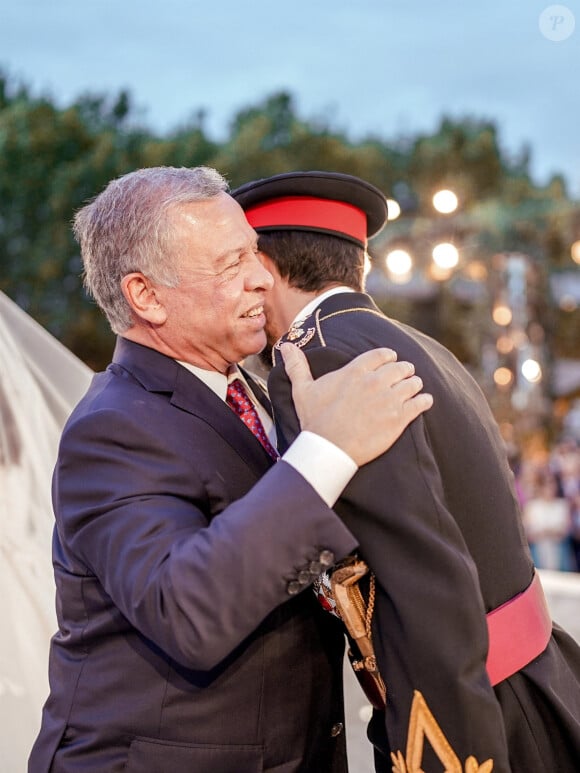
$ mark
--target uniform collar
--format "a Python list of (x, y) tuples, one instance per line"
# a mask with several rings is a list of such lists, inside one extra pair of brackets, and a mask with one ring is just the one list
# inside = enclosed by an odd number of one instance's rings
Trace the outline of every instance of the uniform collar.
[(341, 293), (353, 293), (356, 291), (352, 288), (347, 286), (337, 286), (339, 287), (334, 287), (318, 295), (302, 308), (301, 310), (291, 323), (290, 328), (296, 327), (300, 325), (300, 323), (307, 319), (322, 302), (332, 296)]

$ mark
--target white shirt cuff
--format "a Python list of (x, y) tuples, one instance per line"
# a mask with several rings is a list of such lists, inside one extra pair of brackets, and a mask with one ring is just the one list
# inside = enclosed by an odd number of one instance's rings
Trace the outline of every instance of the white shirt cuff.
[(317, 434), (307, 431), (302, 431), (284, 454), (281, 459), (289, 464), (302, 475), (329, 507), (333, 506), (358, 469), (357, 465), (351, 457), (331, 442)]

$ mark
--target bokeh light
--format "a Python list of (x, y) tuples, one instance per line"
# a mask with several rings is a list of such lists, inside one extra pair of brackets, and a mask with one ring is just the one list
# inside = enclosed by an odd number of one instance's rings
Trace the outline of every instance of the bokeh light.
[(476, 260), (469, 262), (465, 267), (464, 272), (466, 276), (470, 279), (474, 281), (486, 281), (488, 274), (487, 268), (483, 262)]
[(501, 366), (494, 371), (493, 378), (496, 385), (500, 387), (506, 387), (510, 385), (513, 381), (513, 374), (511, 370), (505, 366)]
[(387, 199), (388, 217), (388, 221), (392, 221), (397, 219), (401, 215), (401, 210), (400, 206), (396, 200), (392, 199)]
[(413, 264), (411, 256), (408, 252), (402, 249), (395, 249), (388, 253), (386, 257), (386, 266), (390, 273), (397, 276), (403, 276), (407, 274), (411, 271)]
[(446, 189), (436, 192), (432, 199), (434, 208), (441, 214), (451, 214), (458, 208), (458, 199), (456, 195), (453, 191)]
[(496, 345), (498, 352), (502, 354), (508, 354), (513, 351), (514, 347), (514, 341), (510, 336), (506, 335), (501, 335), (497, 340)]
[(532, 383), (538, 383), (542, 378), (542, 372), (540, 364), (534, 359), (531, 358), (524, 361), (521, 367), (522, 374), (526, 380)]
[(432, 253), (433, 259), (437, 266), (444, 269), (450, 269), (456, 267), (459, 261), (459, 253), (457, 249), (453, 244), (444, 242), (436, 245), (433, 249)]
[(507, 326), (511, 323), (513, 315), (511, 309), (506, 305), (502, 303), (498, 303), (493, 309), (492, 314), (493, 319), (495, 323), (501, 326)]

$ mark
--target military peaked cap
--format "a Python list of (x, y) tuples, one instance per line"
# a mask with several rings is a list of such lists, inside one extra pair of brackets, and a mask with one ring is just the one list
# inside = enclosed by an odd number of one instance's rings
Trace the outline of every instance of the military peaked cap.
[(335, 172), (310, 171), (283, 173), (247, 183), (231, 192), (232, 197), (241, 205), (251, 226), (259, 233), (278, 230), (295, 230), (327, 233), (344, 238), (364, 246), (368, 238), (378, 233), (387, 221), (387, 204), (385, 196), (378, 188), (355, 176)]

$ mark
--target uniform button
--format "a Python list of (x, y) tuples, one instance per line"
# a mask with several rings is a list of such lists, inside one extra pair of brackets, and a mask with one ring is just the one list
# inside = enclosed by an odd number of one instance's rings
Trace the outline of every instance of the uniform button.
[(313, 561), (311, 561), (309, 565), (309, 570), (312, 574), (317, 575), (321, 572), (323, 567), (321, 562), (317, 560)]
[(290, 595), (296, 595), (304, 589), (304, 585), (296, 581), (292, 581), (287, 584), (287, 593)]
[(335, 561), (335, 554), (330, 550), (324, 550), (320, 551), (319, 558), (319, 562), (325, 567), (333, 565)]
[(339, 722), (333, 725), (330, 732), (331, 737), (336, 737), (340, 735), (343, 731), (344, 727), (343, 723)]
[(302, 585), (307, 585), (311, 583), (313, 579), (312, 574), (307, 570), (302, 570), (298, 573), (297, 578), (298, 582)]

